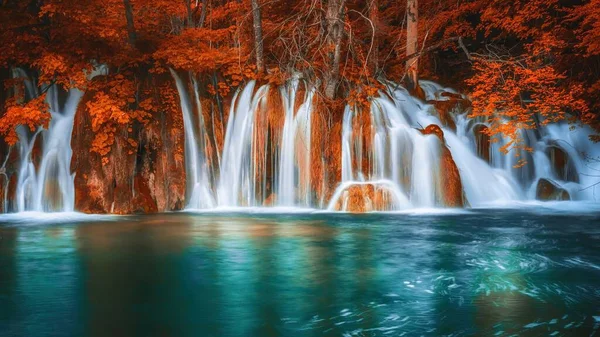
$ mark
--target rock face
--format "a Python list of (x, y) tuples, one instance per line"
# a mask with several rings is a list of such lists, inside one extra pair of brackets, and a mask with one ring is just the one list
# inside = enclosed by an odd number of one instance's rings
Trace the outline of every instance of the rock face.
[(459, 171), (453, 159), (450, 151), (445, 147), (444, 147), (441, 160), (441, 177), (444, 202), (445, 207), (464, 207), (465, 203), (462, 183)]
[(432, 100), (426, 102), (432, 104), (435, 108), (438, 114), (440, 120), (444, 126), (456, 131), (456, 126), (452, 117), (452, 113), (458, 111), (463, 111), (471, 106), (471, 102), (467, 99), (466, 99), (461, 95), (449, 92), (444, 91), (440, 95), (446, 99)]
[(544, 201), (564, 201), (571, 200), (569, 193), (564, 189), (554, 182), (547, 179), (540, 179), (537, 186), (536, 191), (536, 199)]
[[(19, 169), (20, 162), (18, 145), (13, 146), (11, 147), (5, 143), (3, 139), (0, 139), (0, 213), (18, 212), (17, 192)], [(39, 162), (36, 154), (32, 153), (32, 161), (35, 163)]]
[(359, 184), (349, 186), (346, 190), (342, 192), (342, 196), (337, 201), (335, 205), (335, 211), (344, 211), (354, 213), (362, 213), (378, 211), (389, 211), (395, 209), (393, 192), (386, 187), (373, 184)]
[[(93, 97), (93, 92), (88, 92), (81, 101), (76, 115), (71, 144), (73, 152), (70, 171), (75, 172), (75, 209), (87, 213), (112, 213), (119, 214), (159, 212), (182, 209), (185, 205), (186, 176), (183, 156), (177, 158), (176, 153), (183, 153), (184, 137), (180, 114), (163, 114), (154, 118), (146, 125), (135, 125), (130, 129), (124, 128), (115, 135), (115, 141), (107, 157), (108, 162), (103, 163), (99, 154), (90, 152), (91, 144), (94, 137), (91, 124), (91, 118), (84, 104)], [(137, 141), (137, 149), (127, 142), (131, 138)]]
[(444, 206), (449, 207), (465, 207), (465, 202), (461, 178), (458, 168), (453, 158), (451, 153), (445, 144), (444, 135), (443, 130), (437, 125), (433, 124), (420, 131), (426, 135), (434, 135), (438, 137), (442, 145), (440, 163), (440, 175)]
[[(19, 163), (19, 152), (16, 146), (11, 147), (2, 140), (4, 139), (0, 139), (0, 159), (1, 157), (0, 166), (0, 212), (4, 213), (16, 211), (18, 207), (16, 201), (16, 196), (18, 179)], [(32, 158), (34, 161), (38, 159), (32, 153)]]
[(482, 124), (478, 124), (474, 126), (473, 130), (475, 138), (477, 153), (479, 157), (489, 163), (491, 158), (490, 153), (490, 137), (487, 133), (488, 127)]
[(579, 182), (579, 177), (577, 171), (573, 162), (567, 153), (560, 147), (555, 145), (547, 148), (546, 153), (550, 159), (550, 161), (553, 166), (554, 171), (559, 179), (567, 181)]
[[(17, 180), (19, 161), (19, 151), (18, 146), (10, 146), (5, 142), (4, 137), (0, 136), (0, 213), (12, 212), (17, 210), (16, 200)], [(9, 96), (9, 90), (5, 90), (8, 86), (8, 81), (12, 78), (10, 69), (7, 67), (0, 67), (0, 114), (3, 114), (5, 110), (5, 105)], [(36, 153), (32, 153), (32, 160), (39, 163)]]

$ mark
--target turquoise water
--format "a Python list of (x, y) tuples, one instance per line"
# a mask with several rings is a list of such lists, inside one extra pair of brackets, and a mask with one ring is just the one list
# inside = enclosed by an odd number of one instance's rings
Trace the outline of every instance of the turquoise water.
[(0, 336), (418, 336), (463, 335), (502, 336), (579, 336), (600, 335), (600, 213), (582, 210), (566, 212), (532, 208), (516, 210), (480, 210), (450, 214), (380, 214), (366, 215), (330, 214), (197, 214), (185, 213), (126, 217), (42, 216), (0, 216)]

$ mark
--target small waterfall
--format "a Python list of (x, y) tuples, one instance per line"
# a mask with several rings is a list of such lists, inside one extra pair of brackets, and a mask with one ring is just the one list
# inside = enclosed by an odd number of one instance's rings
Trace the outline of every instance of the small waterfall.
[[(20, 160), (16, 191), (17, 205), (17, 211), (61, 211), (68, 212), (74, 210), (75, 199), (74, 176), (70, 171), (72, 152), (70, 145), (74, 119), (78, 104), (84, 93), (77, 89), (70, 89), (63, 104), (59, 99), (59, 90), (56, 85), (51, 85), (42, 89), (46, 91), (46, 99), (50, 108), (51, 120), (47, 131), (40, 127), (33, 133), (23, 126), (18, 127)], [(25, 78), (26, 97), (30, 99), (40, 96), (33, 79), (28, 78), (27, 74), (21, 69), (15, 69), (15, 77)], [(36, 148), (36, 142), (41, 144), (41, 156), (37, 165), (34, 162), (33, 153)]]
[[(228, 118), (223, 149), (220, 153), (219, 177), (217, 182), (211, 179), (205, 157), (207, 138), (204, 123), (201, 118), (197, 126), (193, 122), (193, 111), (184, 82), (176, 72), (171, 71), (177, 85), (183, 111), (186, 142), (186, 165), (188, 176), (189, 208), (238, 207), (263, 207), (268, 201), (271, 205), (283, 207), (312, 207), (314, 195), (310, 187), (311, 171), (311, 121), (313, 110), (314, 89), (308, 88), (302, 97), (298, 97), (301, 80), (295, 77), (279, 88), (264, 85), (256, 89), (256, 81), (251, 81), (234, 94)], [(276, 113), (285, 117), (281, 129), (273, 131), (281, 135), (279, 143), (270, 143), (269, 151), (263, 141), (274, 141), (273, 135), (266, 136), (268, 131), (266, 122), (268, 113)], [(267, 112), (267, 98), (270, 90), (278, 90), (283, 111)], [(267, 177), (267, 163), (271, 163), (270, 173)], [(196, 102), (200, 101), (196, 90)]]
[[(540, 179), (549, 179), (568, 191), (572, 200), (600, 200), (600, 188), (597, 184), (600, 179), (600, 146), (589, 141), (589, 135), (594, 133), (588, 126), (573, 130), (568, 123), (562, 122), (549, 125), (541, 129), (540, 137), (535, 139), (533, 157), (532, 161), (535, 168), (533, 183), (529, 191), (528, 197), (535, 198), (535, 187)], [(561, 158), (553, 158), (551, 150), (559, 152)]]
[(439, 184), (437, 180), (439, 176), (440, 141), (435, 137), (418, 135), (416, 133), (413, 137), (413, 157), (412, 161), (413, 165), (411, 171), (412, 172), (410, 198), (413, 204), (418, 207), (431, 208), (436, 206), (437, 202), (436, 194), (439, 189)]
[[(447, 146), (459, 170), (462, 184), (468, 204), (475, 206), (481, 206), (491, 202), (520, 200), (525, 198), (524, 192), (510, 170), (495, 169), (477, 156), (475, 149), (469, 148), (470, 138), (466, 135), (469, 131), (460, 128), (467, 125), (464, 115), (456, 116), (457, 132), (443, 126), (433, 107), (412, 96), (403, 88), (396, 88), (387, 95), (382, 93), (379, 98), (373, 99), (371, 107), (373, 138), (367, 156), (373, 160), (372, 170), (365, 178), (360, 168), (356, 169), (352, 167), (353, 158), (357, 155), (351, 143), (359, 137), (352, 128), (353, 113), (351, 108), (347, 107), (343, 122), (342, 141), (342, 181), (329, 204), (329, 210), (335, 210), (337, 201), (351, 185), (374, 184), (379, 185), (378, 181), (384, 180), (387, 186), (393, 186), (394, 194), (403, 196), (395, 199), (396, 205), (386, 206), (393, 209), (401, 209), (409, 207), (426, 208), (443, 206), (442, 201), (444, 192), (441, 185), (442, 173), (440, 163), (443, 146)], [(445, 100), (444, 96), (439, 95), (439, 91), (447, 90), (431, 82), (423, 81), (422, 85), (429, 100)], [(424, 135), (417, 130), (433, 124), (440, 126), (444, 134), (445, 145), (441, 144), (435, 135)]]
[[(254, 181), (257, 159), (252, 156), (252, 145), (256, 114), (260, 104), (269, 90), (269, 86), (262, 86), (254, 93), (255, 82), (251, 81), (243, 90), (235, 95), (231, 108), (228, 121), (223, 152), (221, 169), (217, 192), (218, 198), (218, 205), (224, 207), (255, 206), (263, 205), (256, 200), (256, 185)], [(258, 130), (264, 133), (265, 130)]]
[(196, 86), (194, 85), (195, 96), (199, 114), (199, 126), (197, 129), (194, 124), (193, 109), (189, 95), (185, 85), (181, 78), (174, 70), (170, 69), (171, 74), (175, 80), (177, 89), (180, 97), (180, 102), (183, 114), (184, 127), (185, 131), (185, 153), (187, 188), (188, 207), (195, 209), (213, 208), (215, 204), (210, 188), (210, 182), (208, 166), (204, 153), (204, 146), (198, 146), (198, 143), (203, 144), (206, 138), (204, 124), (202, 119), (201, 106), (199, 100)]
[(294, 111), (296, 97), (296, 93), (298, 89), (298, 80), (294, 79), (281, 89), (285, 112), (285, 122), (283, 130), (280, 155), (279, 174), (279, 179), (277, 187), (277, 206), (294, 206), (309, 207), (311, 200), (310, 189), (308, 185), (310, 181), (311, 118), (314, 90), (310, 89), (306, 95), (298, 111)]
[[(476, 187), (466, 191), (477, 204), (482, 204), (520, 200), (533, 200), (537, 197), (536, 192), (538, 184), (542, 179), (548, 180), (560, 187), (567, 190), (572, 200), (600, 200), (596, 184), (600, 177), (600, 146), (591, 142), (588, 137), (593, 131), (587, 126), (574, 129), (567, 123), (561, 122), (540, 127), (536, 133), (532, 130), (519, 130), (520, 136), (532, 151), (528, 152), (520, 149), (504, 154), (499, 151), (509, 140), (502, 137), (499, 142), (490, 144), (490, 165), (493, 169), (493, 176), (486, 172), (484, 181), (494, 180), (502, 185), (503, 189), (489, 189), (475, 183), (470, 186)], [(463, 152), (476, 152), (476, 125), (487, 125), (486, 121), (478, 121), (470, 125), (466, 116), (457, 116), (458, 138), (449, 140), (453, 149)], [(487, 163), (463, 161), (457, 159), (457, 165), (465, 172), (464, 179), (476, 177), (475, 172), (485, 172), (481, 169), (488, 167)], [(557, 170), (561, 164), (568, 165), (569, 177), (561, 176)], [(555, 158), (551, 158), (550, 150), (561, 152), (561, 160), (569, 163), (557, 163)], [(520, 159), (525, 160), (525, 165), (521, 165)]]

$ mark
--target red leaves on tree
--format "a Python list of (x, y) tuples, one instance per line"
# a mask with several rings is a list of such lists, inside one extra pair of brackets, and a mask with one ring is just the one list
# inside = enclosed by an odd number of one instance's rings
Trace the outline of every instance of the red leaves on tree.
[(48, 111), (49, 107), (46, 101), (46, 94), (39, 95), (40, 96), (25, 103), (18, 103), (22, 100), (14, 97), (7, 101), (4, 114), (0, 119), (0, 134), (4, 135), (6, 142), (10, 145), (14, 145), (19, 139), (16, 131), (17, 127), (22, 126), (27, 127), (32, 133), (39, 127), (47, 128), (51, 117)]

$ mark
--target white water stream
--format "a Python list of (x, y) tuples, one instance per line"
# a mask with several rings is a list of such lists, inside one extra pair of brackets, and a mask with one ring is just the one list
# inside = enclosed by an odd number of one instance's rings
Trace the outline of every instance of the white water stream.
[[(459, 170), (467, 205), (478, 207), (494, 204), (535, 199), (538, 180), (546, 179), (569, 192), (572, 200), (600, 201), (600, 186), (594, 186), (600, 179), (600, 147), (587, 139), (590, 130), (586, 127), (571, 130), (567, 124), (561, 123), (540, 128), (538, 132), (528, 131), (522, 133), (533, 153), (520, 153), (529, 162), (523, 168), (515, 168), (518, 159), (512, 154), (501, 154), (499, 150), (506, 140), (490, 144), (490, 161), (477, 155), (477, 127), (486, 126), (486, 121), (468, 119), (464, 111), (455, 111), (452, 115), (457, 131), (443, 126), (433, 106), (411, 96), (403, 88), (398, 87), (372, 100), (370, 115), (371, 124), (357, 128), (359, 113), (349, 106), (345, 108), (341, 138), (341, 180), (330, 200), (324, 200), (311, 189), (311, 163), (324, 159), (311, 157), (311, 131), (314, 90), (295, 78), (279, 88), (266, 85), (256, 88), (256, 82), (250, 82), (235, 94), (228, 117), (223, 149), (218, 155), (218, 178), (205, 157), (208, 138), (197, 86), (192, 84), (191, 91), (180, 74), (172, 71), (180, 97), (184, 123), (187, 182), (187, 207), (191, 209), (206, 209), (240, 207), (263, 207), (272, 193), (270, 206), (312, 208), (326, 207), (332, 211), (347, 196), (346, 191), (353, 186), (373, 185), (388, 192), (392, 210), (442, 207), (443, 193), (440, 180), (442, 147), (447, 146)], [(47, 94), (52, 120), (48, 129), (31, 132), (21, 127), (18, 131), (20, 138), (18, 145), (20, 160), (15, 204), (18, 211), (74, 211), (74, 173), (70, 172), (71, 150), (70, 145), (74, 116), (83, 93), (76, 89), (70, 90), (66, 99), (59, 101), (57, 88), (50, 87)], [(279, 90), (283, 108), (282, 115), (284, 120), (278, 141), (270, 145), (270, 151), (257, 151), (257, 133), (267, 133), (259, 121), (266, 106), (269, 90)], [(421, 84), (429, 100), (445, 100), (442, 92), (451, 90), (423, 80)], [(434, 135), (424, 135), (418, 130), (432, 124), (442, 127), (446, 146)], [(566, 173), (557, 171), (553, 151), (559, 151), (566, 159)], [(27, 96), (32, 97), (39, 95), (37, 84), (28, 79), (26, 83)], [(41, 141), (42, 156), (35, 166), (32, 159), (35, 143)], [(372, 138), (365, 149), (363, 134), (370, 134)], [(369, 160), (368, 170), (354, 163)], [(27, 77), (25, 73), (17, 69), (14, 76)], [(269, 178), (263, 167), (271, 162)]]

